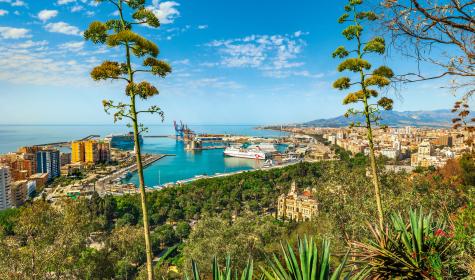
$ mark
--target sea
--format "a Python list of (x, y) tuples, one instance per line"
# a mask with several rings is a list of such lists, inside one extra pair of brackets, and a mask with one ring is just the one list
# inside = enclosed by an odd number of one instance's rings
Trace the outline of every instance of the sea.
[[(196, 177), (202, 175), (214, 175), (218, 173), (226, 173), (245, 170), (250, 170), (261, 167), (263, 161), (257, 161), (253, 159), (247, 159), (224, 157), (222, 149), (197, 151), (185, 151), (183, 142), (170, 138), (153, 138), (145, 137), (142, 149), (145, 153), (156, 154), (167, 154), (174, 155), (165, 157), (146, 167), (144, 171), (145, 183), (147, 187), (154, 187)], [(19, 147), (33, 145), (76, 140), (81, 139), (89, 135), (98, 135), (104, 137), (110, 134), (117, 134), (126, 133), (131, 130), (126, 125), (0, 125), (0, 153), (6, 153), (16, 151)], [(278, 131), (256, 129), (257, 125), (190, 125), (189, 127), (197, 133), (243, 135), (266, 137), (284, 137), (286, 133)], [(149, 125), (146, 135), (174, 135), (174, 129), (172, 125)], [(138, 184), (137, 173), (129, 178), (124, 182)]]

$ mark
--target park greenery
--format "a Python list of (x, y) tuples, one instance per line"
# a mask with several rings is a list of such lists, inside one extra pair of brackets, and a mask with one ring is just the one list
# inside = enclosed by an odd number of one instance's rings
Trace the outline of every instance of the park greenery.
[[(314, 239), (319, 254), (329, 248), (331, 273), (342, 263), (345, 255), (349, 254), (344, 271), (372, 275), (383, 274), (378, 258), (388, 262), (387, 255), (376, 255), (374, 251), (394, 252), (412, 261), (412, 256), (402, 241), (397, 242), (403, 228), (407, 231), (404, 240), (414, 240), (418, 229), (431, 238), (423, 238), (422, 251), (417, 255), (418, 267), (438, 279), (449, 273), (458, 277), (473, 275), (475, 244), (475, 196), (474, 187), (475, 169), (472, 156), (468, 156), (449, 162), (446, 167), (409, 174), (403, 173), (381, 172), (382, 198), (385, 204), (386, 225), (389, 231), (381, 233), (378, 226), (374, 227), (376, 214), (373, 194), (366, 189), (372, 180), (365, 175), (369, 163), (354, 158), (316, 163), (300, 163), (286, 168), (249, 172), (225, 177), (199, 180), (189, 184), (164, 189), (148, 193), (147, 201), (150, 220), (152, 252), (154, 256), (166, 256), (153, 270), (166, 279), (183, 279), (187, 273), (192, 278), (192, 263), (203, 278), (213, 274), (213, 261), (224, 265), (228, 258), (234, 270), (240, 273), (252, 260), (255, 278), (279, 268), (275, 261), (286, 259), (280, 244), (301, 244), (304, 236)], [(59, 278), (102, 279), (146, 279), (146, 274), (141, 204), (139, 195), (110, 196), (102, 197), (95, 194), (90, 198), (67, 199), (60, 205), (53, 206), (41, 200), (33, 202), (20, 208), (0, 212), (0, 255), (1, 261), (0, 279), (28, 279), (34, 274), (36, 279), (51, 279), (52, 274)], [(276, 219), (276, 202), (279, 195), (288, 191), (294, 180), (301, 191), (309, 187), (319, 202), (319, 212), (314, 221), (298, 223)], [(289, 248), (285, 245), (285, 253), (290, 257)], [(413, 230), (405, 224), (419, 227)], [(361, 255), (375, 257), (366, 260)], [(445, 255), (436, 255), (441, 250)], [(423, 224), (417, 223), (422, 217)]]

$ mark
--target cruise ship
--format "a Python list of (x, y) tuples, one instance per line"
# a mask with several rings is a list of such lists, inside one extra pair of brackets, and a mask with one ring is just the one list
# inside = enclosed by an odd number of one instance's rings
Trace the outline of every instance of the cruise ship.
[[(104, 138), (110, 142), (110, 144), (111, 148), (115, 148), (125, 150), (133, 150), (134, 148), (134, 136), (132, 132), (127, 133), (129, 134), (124, 134), (108, 135), (108, 136)], [(139, 142), (141, 146), (143, 143), (143, 139), (141, 135), (139, 135)]]
[(248, 148), (248, 149), (240, 147), (229, 147), (224, 150), (224, 155), (227, 156), (252, 159), (265, 160), (269, 155), (269, 154), (263, 151), (258, 148)]

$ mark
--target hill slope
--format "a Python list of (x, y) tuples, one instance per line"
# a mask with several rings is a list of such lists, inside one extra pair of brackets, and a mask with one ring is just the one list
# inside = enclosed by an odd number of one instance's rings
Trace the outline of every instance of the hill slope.
[[(382, 119), (381, 123), (393, 127), (410, 126), (444, 127), (451, 127), (451, 120), (456, 115), (449, 110), (443, 109), (442, 110), (424, 111), (405, 111), (401, 112), (395, 111), (382, 111)], [(363, 118), (346, 118), (343, 116), (338, 116), (338, 117), (326, 119), (319, 119), (304, 123), (305, 125), (319, 127), (339, 127), (348, 126), (353, 121), (357, 121), (364, 122)]]

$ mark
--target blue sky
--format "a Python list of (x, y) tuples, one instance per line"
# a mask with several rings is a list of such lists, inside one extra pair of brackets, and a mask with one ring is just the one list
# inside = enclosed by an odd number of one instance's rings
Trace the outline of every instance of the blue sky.
[[(167, 79), (153, 78), (152, 82), (160, 89), (160, 95), (147, 101), (144, 105), (158, 104), (165, 112), (165, 123), (170, 123), (175, 119), (197, 124), (263, 124), (299, 122), (341, 115), (347, 109), (340, 103), (345, 94), (331, 88), (331, 82), (341, 75), (335, 71), (339, 61), (331, 58), (331, 52), (345, 41), (341, 34), (342, 26), (335, 21), (341, 14), (344, 1), (324, 1), (306, 0), (298, 1), (236, 0), (166, 1), (148, 0), (146, 4), (155, 11), (162, 24), (158, 30), (145, 27), (136, 30), (158, 44), (161, 52), (160, 58), (170, 62), (174, 71)], [(87, 73), (104, 59), (120, 59), (121, 51), (97, 46), (83, 40), (81, 34), (92, 20), (103, 20), (114, 17), (112, 8), (108, 3), (97, 4), (91, 0), (0, 0), (0, 124), (103, 124), (112, 123), (112, 118), (103, 112), (101, 100), (106, 99), (122, 100), (123, 84), (91, 81)], [(447, 81), (436, 80), (402, 87), (396, 94), (389, 92), (395, 99), (395, 110), (425, 110), (449, 108), (456, 99), (449, 90), (441, 88)], [(398, 73), (413, 71), (416, 64), (392, 51), (390, 56), (375, 61), (389, 65)], [(157, 117), (149, 116), (144, 118), (144, 123), (160, 123)], [(433, 73), (437, 70), (430, 66), (424, 66), (426, 73)]]

